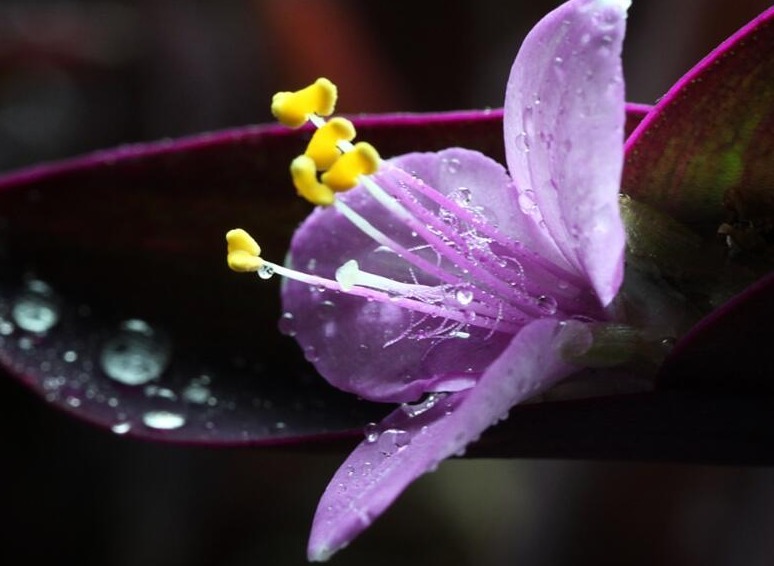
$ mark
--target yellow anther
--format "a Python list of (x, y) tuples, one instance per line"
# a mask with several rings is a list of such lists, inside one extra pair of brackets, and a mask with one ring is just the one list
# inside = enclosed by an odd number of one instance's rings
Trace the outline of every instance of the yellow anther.
[(360, 142), (355, 145), (353, 150), (342, 155), (321, 178), (323, 183), (336, 192), (345, 191), (357, 185), (358, 177), (362, 175), (368, 175), (376, 172), (380, 160), (379, 155), (375, 148), (368, 143)]
[(309, 157), (315, 162), (317, 170), (323, 171), (329, 169), (342, 153), (337, 146), (337, 143), (343, 140), (350, 141), (354, 138), (356, 133), (353, 124), (347, 119), (337, 117), (330, 120), (318, 129), (313, 135), (305, 153), (305, 155)]
[(255, 272), (263, 265), (263, 261), (260, 257), (261, 249), (255, 240), (243, 229), (232, 229), (226, 234), (227, 248), (227, 262), (230, 269), (237, 272)]
[(303, 125), (311, 114), (316, 114), (320, 116), (328, 116), (333, 113), (337, 97), (337, 88), (332, 82), (325, 78), (319, 78), (314, 83), (303, 89), (293, 92), (278, 92), (273, 96), (271, 108), (272, 114), (284, 125), (295, 128)]
[(334, 203), (334, 194), (332, 190), (317, 180), (315, 163), (312, 158), (306, 155), (300, 155), (291, 162), (290, 170), (293, 182), (298, 194), (313, 204), (323, 206), (328, 206)]

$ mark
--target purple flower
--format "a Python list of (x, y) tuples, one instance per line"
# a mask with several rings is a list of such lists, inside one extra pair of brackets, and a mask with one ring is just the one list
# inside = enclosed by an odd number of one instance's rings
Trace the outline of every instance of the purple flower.
[(624, 90), (620, 56), (628, 2), (611, 0), (571, 0), (545, 17), (529, 34), (516, 57), (507, 86), (504, 115), (504, 137), (508, 169), (476, 151), (452, 148), (435, 153), (413, 153), (382, 162), (374, 174), (360, 177), (360, 186), (335, 198), (328, 193), (317, 201), (334, 206), (318, 207), (295, 233), (286, 267), (264, 264), (264, 276), (275, 271), (290, 278), (283, 285), (283, 329), (297, 339), (308, 358), (331, 384), (368, 400), (404, 403), (378, 425), (374, 425), (333, 478), (318, 507), (309, 545), (309, 559), (324, 560), (350, 541), (379, 515), (410, 482), (467, 446), (514, 405), (545, 390), (583, 367), (577, 360), (593, 343), (589, 322), (612, 320), (611, 304), (622, 282), (625, 238), (618, 202), (624, 154)]

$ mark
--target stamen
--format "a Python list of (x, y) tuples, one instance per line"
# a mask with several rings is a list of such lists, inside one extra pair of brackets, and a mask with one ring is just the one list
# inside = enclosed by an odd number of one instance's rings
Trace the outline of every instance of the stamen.
[(397, 296), (411, 297), (430, 302), (442, 302), (447, 294), (440, 288), (417, 284), (403, 283), (375, 274), (360, 270), (358, 262), (350, 259), (337, 269), (335, 276), (343, 291), (349, 291), (355, 286), (367, 287), (387, 292)]
[(296, 128), (301, 126), (314, 115), (323, 116), (328, 116), (333, 113), (337, 97), (337, 88), (332, 82), (325, 78), (319, 78), (311, 85), (303, 89), (293, 92), (278, 92), (273, 96), (271, 108), (272, 114), (283, 124), (289, 127)]
[(322, 182), (336, 192), (346, 191), (356, 186), (361, 176), (373, 174), (377, 171), (380, 163), (379, 154), (373, 146), (364, 142), (358, 142), (352, 150), (342, 155), (321, 178)]
[[(244, 229), (232, 229), (227, 234), (227, 262), (232, 270), (240, 272), (257, 272), (264, 278), (269, 278), (273, 273), (314, 287), (327, 289), (390, 304), (429, 315), (487, 329), (491, 331), (515, 332), (519, 327), (503, 321), (501, 317), (492, 318), (486, 314), (479, 316), (470, 316), (470, 309), (463, 310), (444, 304), (444, 287), (434, 287), (416, 284), (400, 283), (381, 276), (361, 271), (354, 260), (347, 262), (338, 269), (336, 275), (337, 281), (301, 272), (266, 260), (260, 257), (261, 249), (255, 240)], [(482, 305), (473, 305), (473, 312), (479, 306), (488, 311), (487, 305)]]
[(243, 229), (233, 229), (228, 232), (226, 236), (227, 246), (227, 262), (230, 269), (237, 272), (256, 272), (265, 264), (260, 256), (261, 251), (260, 247), (254, 239)]
[(328, 170), (342, 155), (342, 150), (339, 144), (343, 140), (348, 142), (355, 138), (356, 133), (353, 124), (348, 120), (340, 117), (336, 117), (327, 122), (322, 123), (313, 135), (308, 145), (305, 155), (311, 158), (315, 163), (317, 170), (322, 171)]
[[(379, 289), (374, 289), (360, 285), (361, 281), (347, 280), (353, 275), (345, 273), (348, 269), (354, 272), (360, 271), (355, 262), (355, 266), (344, 264), (338, 271), (344, 268), (345, 272), (342, 276), (344, 284), (337, 281), (291, 269), (265, 260), (262, 268), (272, 273), (318, 288), (341, 292), (351, 296), (361, 297), (371, 301), (393, 304), (399, 307), (436, 317), (455, 321), (467, 325), (474, 326), (494, 331), (513, 333), (517, 332), (522, 326), (498, 319), (483, 315), (479, 316), (471, 316), (471, 310), (468, 306), (464, 310), (444, 304), (437, 304), (430, 302), (426, 302), (427, 298), (415, 298), (421, 296), (421, 290), (414, 288), (409, 284), (403, 284), (372, 274), (361, 272), (353, 277), (357, 280), (361, 275), (370, 276), (380, 279), (388, 280), (398, 291), (398, 286), (404, 286), (410, 288), (413, 296), (398, 295)], [(424, 289), (433, 289), (428, 286)]]
[(291, 162), (290, 170), (293, 183), (299, 195), (311, 203), (320, 206), (328, 206), (333, 204), (335, 198), (334, 193), (328, 186), (319, 182), (316, 175), (316, 166), (314, 160), (306, 155), (300, 155)]

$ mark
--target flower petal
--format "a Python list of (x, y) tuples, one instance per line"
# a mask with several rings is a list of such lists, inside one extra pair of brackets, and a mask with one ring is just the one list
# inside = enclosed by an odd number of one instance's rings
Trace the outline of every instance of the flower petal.
[[(470, 383), (503, 350), (510, 338), (507, 334), (470, 326), (462, 349), (460, 339), (435, 332), (447, 323), (439, 317), (427, 317), (392, 304), (366, 300), (333, 291), (325, 291), (289, 280), (283, 287), (283, 306), (295, 319), (294, 336), (319, 372), (336, 387), (371, 400), (404, 402), (411, 401), (451, 380), (462, 379)], [(350, 260), (356, 260), (362, 270), (411, 284), (415, 279), (436, 286), (440, 281), (413, 268), (395, 253), (380, 250), (380, 245), (363, 233), (333, 207), (316, 209), (297, 230), (291, 244), (290, 262), (297, 269), (332, 279), (338, 267)], [(392, 161), (434, 184), (433, 188), (444, 194), (456, 190), (464, 182), (470, 190), (472, 201), (493, 205), (486, 213), (498, 215), (503, 222), (509, 222), (505, 213), (511, 205), (510, 180), (500, 165), (476, 151), (453, 149), (433, 154), (408, 154)], [(362, 188), (358, 187), (339, 197), (382, 232), (408, 249), (414, 248), (423, 242), (409, 226), (391, 215)], [(373, 176), (377, 183), (392, 182), (388, 172)], [(434, 263), (438, 258), (432, 250), (425, 249), (426, 259)], [(449, 173), (450, 164), (456, 172)]]
[(620, 53), (624, 33), (627, 2), (610, 0), (575, 0), (564, 4), (544, 18), (527, 36), (512, 67), (505, 99), (504, 130), (508, 167), (524, 198), (534, 202), (531, 212), (536, 222), (543, 222), (560, 255), (581, 274), (587, 277), (603, 304), (609, 303), (615, 295), (622, 279), (623, 267), (624, 234), (617, 203), (623, 159), (625, 107)]
[(323, 561), (347, 544), (375, 520), (415, 478), (434, 469), (445, 458), (463, 452), (466, 446), (507, 413), (513, 405), (545, 389), (573, 372), (576, 368), (563, 360), (561, 352), (568, 344), (590, 340), (586, 326), (577, 322), (564, 324), (553, 320), (543, 319), (531, 323), (515, 336), (501, 356), (493, 362), (473, 389), (449, 395), (426, 408), (401, 407), (381, 422), (379, 438), (369, 437), (360, 444), (334, 475), (319, 504), (312, 529), (308, 552), (310, 560)]

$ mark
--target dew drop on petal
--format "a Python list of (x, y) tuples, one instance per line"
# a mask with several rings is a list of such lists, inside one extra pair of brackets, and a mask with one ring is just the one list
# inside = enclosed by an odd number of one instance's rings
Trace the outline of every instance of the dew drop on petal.
[(459, 288), (455, 294), (455, 298), (458, 303), (463, 306), (467, 306), (472, 302), (473, 298), (473, 294), (472, 290), (465, 288)]
[(532, 195), (535, 194), (531, 191), (527, 190), (519, 193), (518, 198), (518, 203), (520, 208), (525, 214), (532, 215), (536, 211), (537, 205)]
[(331, 320), (334, 316), (336, 309), (335, 303), (329, 300), (325, 300), (319, 303), (318, 314), (318, 318), (324, 321)]
[(449, 194), (449, 198), (458, 205), (462, 207), (466, 207), (470, 205), (472, 200), (472, 192), (468, 187), (460, 186)]
[(112, 379), (126, 385), (141, 385), (158, 378), (167, 367), (170, 357), (170, 349), (167, 340), (161, 336), (144, 321), (133, 319), (122, 323), (115, 335), (105, 342), (100, 355), (100, 362), (103, 372)]
[(557, 309), (557, 302), (555, 298), (547, 295), (540, 295), (537, 300), (537, 306), (544, 314), (548, 315), (552, 315), (556, 313)]
[(411, 436), (407, 431), (400, 429), (391, 429), (386, 430), (379, 435), (377, 441), (379, 450), (383, 455), (388, 456), (392, 455), (398, 450), (410, 444), (411, 440)]
[(142, 418), (143, 424), (148, 427), (159, 430), (173, 430), (182, 427), (186, 422), (184, 417), (179, 414), (167, 411), (150, 411), (143, 414)]
[(306, 360), (312, 363), (317, 362), (320, 358), (319, 354), (317, 350), (314, 346), (310, 345), (304, 348), (304, 356)]
[(433, 408), (436, 404), (448, 395), (445, 393), (432, 393), (427, 396), (427, 398), (420, 402), (415, 404), (411, 404), (405, 403), (401, 405), (401, 408), (405, 414), (411, 418), (417, 417), (418, 416)]
[(446, 167), (446, 171), (449, 173), (454, 174), (458, 172), (460, 167), (460, 160), (456, 158), (450, 158), (448, 159), (444, 159), (443, 161)]
[(60, 311), (52, 290), (46, 283), (38, 280), (31, 280), (27, 282), (25, 291), (17, 298), (12, 307), (11, 315), (17, 326), (25, 331), (40, 334), (45, 333), (58, 323), (60, 316)]
[(377, 423), (372, 422), (365, 425), (364, 429), (364, 433), (365, 439), (367, 443), (374, 443), (378, 440), (380, 435)]

